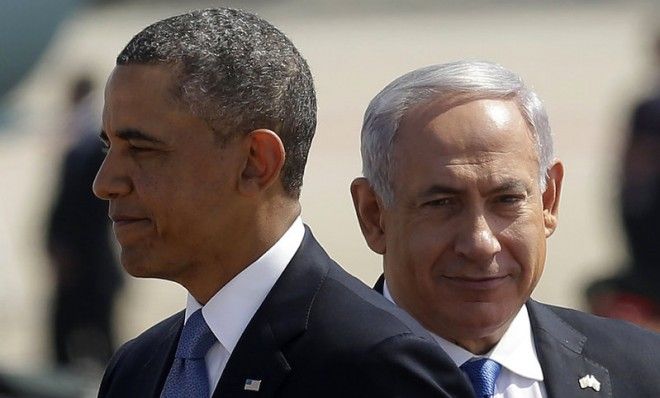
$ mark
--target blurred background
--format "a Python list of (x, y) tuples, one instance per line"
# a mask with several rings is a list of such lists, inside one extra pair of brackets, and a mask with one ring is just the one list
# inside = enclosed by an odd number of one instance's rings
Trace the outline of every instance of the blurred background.
[[(660, 225), (653, 214), (643, 212), (658, 198), (660, 105), (651, 101), (634, 110), (642, 99), (659, 95), (660, 53), (658, 8), (652, 1), (380, 0), (307, 0), (184, 1), (1, 0), (0, 5), (0, 187), (0, 396), (13, 396), (10, 390), (28, 389), (28, 396), (94, 396), (107, 352), (159, 320), (185, 306), (185, 290), (170, 282), (121, 277), (106, 239), (103, 203), (100, 221), (92, 225), (99, 212), (86, 187), (94, 172), (97, 147), (90, 144), (99, 131), (103, 86), (118, 53), (134, 34), (154, 21), (195, 8), (223, 5), (252, 10), (277, 26), (289, 36), (308, 61), (315, 78), (319, 103), (319, 122), (306, 173), (302, 196), (303, 218), (332, 256), (370, 286), (380, 274), (380, 260), (366, 247), (355, 220), (349, 192), (350, 181), (360, 174), (359, 135), (363, 111), (371, 98), (392, 79), (417, 67), (467, 58), (493, 60), (519, 73), (546, 103), (555, 136), (556, 151), (566, 165), (559, 230), (551, 237), (545, 273), (533, 297), (545, 302), (631, 318), (654, 328), (656, 279), (637, 275), (636, 268), (658, 269), (653, 260), (640, 260), (646, 251), (659, 252), (652, 241), (647, 248), (635, 249), (629, 238), (636, 223)], [(86, 314), (83, 302), (104, 309), (104, 314)], [(658, 233), (642, 227), (639, 233), (654, 238)]]

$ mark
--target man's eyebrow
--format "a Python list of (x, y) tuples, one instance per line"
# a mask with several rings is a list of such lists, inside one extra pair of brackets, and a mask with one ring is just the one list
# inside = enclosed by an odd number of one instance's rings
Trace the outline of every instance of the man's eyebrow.
[(445, 194), (458, 194), (462, 192), (461, 190), (456, 188), (444, 185), (439, 184), (435, 184), (421, 192), (421, 196), (425, 197), (429, 196)]
[[(494, 194), (506, 192), (520, 192), (522, 191), (527, 192), (529, 189), (528, 185), (519, 180), (506, 180), (489, 191), (488, 194)], [(462, 193), (463, 190), (450, 186), (439, 184), (434, 184), (421, 192), (420, 196), (425, 197), (437, 195), (454, 195)]]
[(123, 140), (134, 140), (145, 141), (157, 144), (164, 144), (163, 141), (144, 132), (136, 129), (125, 129), (117, 131), (116, 136)]
[(506, 192), (518, 192), (522, 191), (527, 192), (529, 189), (528, 185), (522, 181), (518, 180), (507, 180), (497, 186), (490, 191), (491, 194), (494, 194)]

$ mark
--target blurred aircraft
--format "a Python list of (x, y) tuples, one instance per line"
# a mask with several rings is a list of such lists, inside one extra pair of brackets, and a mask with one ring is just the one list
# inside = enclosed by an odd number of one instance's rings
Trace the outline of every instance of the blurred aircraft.
[(9, 93), (30, 70), (47, 47), (59, 24), (86, 0), (1, 0), (0, 5), (0, 99)]

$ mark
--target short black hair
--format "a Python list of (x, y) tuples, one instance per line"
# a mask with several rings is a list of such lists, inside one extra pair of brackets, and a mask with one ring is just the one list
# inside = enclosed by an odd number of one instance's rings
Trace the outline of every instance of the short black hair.
[(289, 196), (299, 198), (306, 161), (316, 125), (316, 98), (311, 73), (307, 64), (290, 40), (274, 26), (253, 14), (240, 10), (225, 8), (215, 8), (195, 11), (162, 20), (150, 25), (135, 36), (119, 54), (116, 61), (117, 65), (144, 64), (169, 64), (177, 74), (177, 87), (173, 87), (176, 96), (188, 106), (193, 114), (205, 120), (219, 135), (220, 139), (224, 141), (260, 128), (274, 130), (282, 141), (287, 153), (280, 180)]

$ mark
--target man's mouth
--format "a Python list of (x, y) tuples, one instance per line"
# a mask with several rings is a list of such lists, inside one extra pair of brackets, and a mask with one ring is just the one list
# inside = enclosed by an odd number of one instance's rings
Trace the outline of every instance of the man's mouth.
[(465, 276), (445, 277), (450, 283), (458, 285), (458, 286), (466, 289), (481, 290), (488, 290), (493, 289), (498, 287), (502, 284), (508, 279), (508, 275), (501, 276), (493, 276), (477, 277)]
[(121, 214), (111, 214), (110, 218), (113, 222), (113, 231), (120, 244), (127, 242), (138, 233), (143, 233), (145, 227), (151, 226), (151, 220), (148, 218), (138, 216)]

